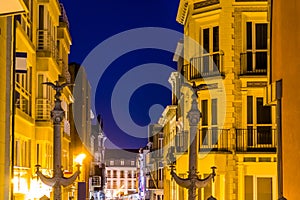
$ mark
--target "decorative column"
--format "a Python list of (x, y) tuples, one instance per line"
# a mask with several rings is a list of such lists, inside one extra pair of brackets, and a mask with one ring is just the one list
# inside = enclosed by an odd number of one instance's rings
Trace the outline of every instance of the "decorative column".
[(181, 177), (177, 176), (173, 169), (174, 165), (172, 163), (171, 168), (171, 175), (174, 179), (176, 183), (180, 186), (188, 189), (188, 200), (195, 200), (196, 198), (196, 189), (206, 187), (207, 184), (212, 180), (214, 180), (214, 176), (216, 175), (215, 171), (216, 167), (212, 167), (212, 173), (207, 177), (203, 179), (198, 178), (197, 163), (198, 154), (197, 149), (197, 136), (198, 124), (200, 120), (201, 114), (198, 108), (197, 97), (197, 91), (203, 88), (203, 87), (207, 87), (207, 85), (201, 85), (196, 87), (194, 83), (192, 88), (188, 83), (183, 86), (187, 86), (193, 90), (194, 92), (192, 95), (192, 101), (191, 108), (187, 115), (188, 121), (189, 119), (190, 131), (190, 135), (189, 158), (189, 170), (188, 174), (189, 174), (187, 179), (179, 178)]
[(54, 167), (53, 171), (54, 171), (53, 177), (48, 177), (44, 175), (39, 170), (40, 165), (36, 165), (37, 169), (36, 173), (43, 183), (53, 188), (54, 200), (61, 200), (61, 186), (67, 186), (72, 184), (76, 179), (80, 173), (79, 165), (77, 170), (71, 177), (67, 178), (64, 177), (61, 162), (61, 152), (62, 144), (61, 123), (64, 117), (64, 111), (61, 106), (61, 99), (60, 101), (61, 92), (65, 86), (72, 85), (68, 83), (61, 84), (60, 86), (58, 81), (56, 81), (56, 85), (50, 82), (42, 83), (48, 85), (52, 87), (56, 91), (55, 98), (55, 104), (54, 108), (51, 112), (51, 117), (53, 121), (53, 131), (54, 129), (53, 138), (53, 152), (54, 154), (53, 159)]

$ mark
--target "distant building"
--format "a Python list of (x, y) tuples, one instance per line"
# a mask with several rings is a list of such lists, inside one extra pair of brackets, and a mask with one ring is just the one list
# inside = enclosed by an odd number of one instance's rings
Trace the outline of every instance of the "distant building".
[(115, 149), (105, 149), (105, 157), (106, 175), (107, 179), (106, 186), (106, 199), (117, 199), (123, 196), (129, 195), (137, 193), (137, 168), (136, 161), (138, 154), (139, 150), (133, 149), (129, 150)]
[(91, 138), (92, 146), (92, 152), (94, 156), (91, 166), (89, 182), (89, 186), (90, 198), (92, 198), (100, 200), (105, 199), (106, 178), (105, 155), (105, 148), (104, 143), (106, 139), (106, 138), (103, 131), (103, 119), (98, 114), (97, 119), (97, 123), (96, 125), (92, 125), (92, 134)]
[(145, 160), (146, 184), (147, 196), (152, 200), (163, 200), (164, 194), (163, 181), (164, 177), (163, 175), (164, 167), (163, 148), (164, 136), (162, 131), (162, 127), (158, 124), (151, 124), (150, 126), (149, 124), (148, 134), (149, 136), (147, 148), (142, 152), (145, 152), (141, 155), (144, 155), (146, 159)]

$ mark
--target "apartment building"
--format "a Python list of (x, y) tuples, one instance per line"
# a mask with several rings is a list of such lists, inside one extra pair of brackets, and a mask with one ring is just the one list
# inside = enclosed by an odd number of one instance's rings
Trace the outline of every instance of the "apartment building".
[(277, 199), (277, 139), (276, 112), (274, 107), (267, 106), (264, 99), (266, 86), (268, 82), (269, 52), (269, 31), (268, 12), (269, 8), (268, 1), (244, 0), (215, 0), (197, 1), (181, 0), (178, 8), (177, 21), (184, 26), (185, 37), (176, 52), (182, 52), (179, 56), (175, 54), (174, 59), (178, 64), (178, 71), (172, 73), (169, 79), (173, 89), (172, 105), (166, 107), (157, 125), (163, 128), (159, 131), (163, 134), (164, 192), (164, 199), (188, 199), (188, 190), (179, 186), (171, 176), (169, 164), (175, 159), (175, 173), (182, 178), (188, 178), (189, 164), (189, 139), (190, 129), (187, 115), (191, 108), (192, 96), (194, 92), (197, 96), (198, 108), (202, 115), (198, 125), (198, 130), (195, 138), (197, 146), (197, 172), (199, 178), (205, 178), (212, 172), (211, 167), (217, 167), (215, 181), (210, 183), (206, 187), (197, 189), (197, 199), (207, 199), (212, 196), (218, 199), (243, 199), (247, 200), (266, 199)]
[(299, 1), (294, 0), (286, 2), (275, 0), (271, 0), (270, 5), (271, 9), (270, 22), (272, 26), (271, 43), (271, 64), (269, 70), (269, 82), (266, 99), (269, 104), (275, 106), (277, 110), (278, 127), (281, 140), (280, 147), (280, 154), (278, 154), (279, 168), (279, 182), (278, 186), (279, 188), (278, 194), (281, 199), (297, 199), (298, 185), (300, 174), (297, 168), (299, 161), (299, 134), (297, 128), (300, 119), (299, 92), (297, 85), (299, 66), (298, 68), (299, 58), (297, 52), (299, 45), (299, 30), (300, 26), (299, 21), (299, 13), (298, 11), (300, 7)]
[[(25, 0), (7, 2), (3, 7), (1, 4), (1, 10), (7, 6), (11, 8), (18, 4), (18, 9), (8, 12), (15, 17), (0, 16), (0, 41), (1, 45), (0, 62), (4, 66), (1, 81), (2, 92), (1, 97), (1, 125), (3, 132), (1, 136), (1, 147), (4, 151), (1, 157), (1, 175), (6, 177), (1, 183), (0, 199), (29, 199), (50, 198), (52, 194), (52, 188), (45, 185), (36, 175), (36, 165), (41, 165), (40, 170), (44, 175), (53, 176), (53, 128), (50, 113), (53, 107), (55, 93), (52, 88), (41, 83), (46, 82), (70, 82), (70, 74), (68, 70), (68, 56), (70, 52), (71, 38), (69, 31), (69, 24), (67, 16), (62, 4), (55, 0), (43, 1)], [(62, 135), (62, 163), (64, 175), (68, 177), (76, 168), (71, 152), (70, 107), (74, 100), (71, 89), (66, 87), (61, 94), (62, 107), (65, 113), (61, 131)], [(74, 197), (75, 191), (71, 186), (63, 190), (62, 199), (68, 199)]]
[(0, 173), (2, 177), (0, 181), (0, 199), (9, 199), (11, 195), (11, 181), (12, 173), (11, 160), (12, 150), (11, 145), (12, 117), (11, 113), (12, 107), (11, 103), (12, 95), (12, 71), (14, 64), (13, 60), (14, 38), (14, 16), (24, 12), (24, 9), (21, 3), (17, 0), (9, 1), (6, 5), (1, 5), (0, 12), (0, 45), (1, 49), (0, 54), (1, 75), (0, 80), (0, 86), (1, 90), (0, 99), (0, 127), (1, 131), (0, 138)]
[(138, 153), (138, 150), (132, 149), (131, 150), (125, 149), (106, 149), (105, 152), (106, 179), (107, 180), (106, 185), (106, 199), (116, 199), (133, 194), (137, 193), (137, 168), (136, 161)]
[(103, 130), (103, 120), (99, 114), (97, 117), (97, 123), (94, 125), (92, 125), (92, 140), (91, 138), (92, 145), (91, 152), (93, 153), (94, 157), (93, 161), (92, 161), (89, 180), (89, 188), (90, 198), (98, 199), (100, 200), (105, 199), (106, 185), (106, 177), (105, 154), (105, 143), (106, 137)]

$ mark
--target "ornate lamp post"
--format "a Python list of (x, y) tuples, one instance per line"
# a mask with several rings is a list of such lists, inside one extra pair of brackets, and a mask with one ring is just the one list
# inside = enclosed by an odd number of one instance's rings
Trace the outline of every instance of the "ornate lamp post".
[(51, 187), (53, 187), (54, 196), (54, 200), (61, 200), (61, 186), (67, 186), (73, 183), (79, 175), (80, 171), (79, 166), (77, 170), (71, 177), (67, 178), (64, 177), (61, 162), (61, 123), (63, 119), (64, 115), (64, 111), (61, 106), (61, 99), (60, 101), (61, 92), (65, 86), (72, 85), (68, 83), (64, 83), (60, 85), (58, 81), (56, 81), (56, 85), (50, 82), (42, 83), (48, 85), (52, 87), (56, 92), (55, 97), (55, 104), (54, 108), (51, 112), (51, 117), (53, 121), (54, 132), (53, 137), (53, 143), (54, 141), (53, 150), (54, 154), (53, 158), (54, 168), (54, 172), (53, 177), (48, 177), (44, 175), (43, 175), (41, 171), (39, 171), (39, 165), (37, 165), (37, 169), (36, 173), (43, 183)]
[[(198, 123), (201, 117), (201, 114), (198, 108), (197, 97), (197, 91), (202, 89), (208, 85), (204, 84), (196, 87), (194, 82), (192, 89), (194, 92), (192, 95), (192, 103), (190, 111), (188, 113), (187, 117), (189, 121), (190, 129), (190, 135), (189, 158), (189, 167), (188, 178), (184, 179), (185, 178), (180, 178), (173, 170), (174, 166), (172, 163), (171, 168), (171, 175), (174, 179), (176, 183), (180, 186), (188, 189), (188, 200), (195, 200), (196, 198), (196, 189), (206, 187), (206, 186), (212, 179), (213, 181), (216, 174), (215, 171), (216, 167), (212, 167), (212, 173), (207, 177), (203, 179), (198, 178), (197, 171), (197, 139), (196, 141), (197, 135)], [(191, 86), (187, 84), (182, 85), (191, 88)]]

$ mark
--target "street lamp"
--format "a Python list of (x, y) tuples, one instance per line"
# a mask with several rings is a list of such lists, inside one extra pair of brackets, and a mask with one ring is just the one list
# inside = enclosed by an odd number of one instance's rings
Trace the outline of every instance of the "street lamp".
[[(196, 200), (196, 189), (205, 187), (212, 179), (214, 182), (214, 178), (216, 174), (215, 171), (216, 167), (212, 167), (212, 173), (207, 177), (203, 179), (200, 179), (197, 174), (197, 139), (196, 141), (197, 135), (198, 123), (201, 117), (201, 114), (198, 108), (197, 97), (197, 91), (201, 90), (204, 88), (208, 88), (213, 85), (202, 84), (197, 87), (194, 82), (192, 87), (186, 83), (182, 84), (193, 90), (192, 98), (192, 102), (190, 111), (188, 113), (187, 117), (189, 121), (190, 129), (190, 135), (189, 158), (189, 165), (188, 178), (185, 179), (178, 176), (174, 171), (174, 164), (175, 163), (171, 162), (171, 175), (174, 179), (176, 183), (180, 186), (188, 189), (188, 200)], [(174, 158), (170, 160), (175, 160), (174, 155), (170, 154), (168, 155)]]
[[(84, 158), (85, 160), (86, 154), (82, 153), (78, 155), (77, 156), (74, 160), (76, 164), (77, 162), (76, 167), (77, 165), (77, 171), (80, 171), (80, 167), (82, 166), (83, 162)], [(78, 179), (80, 179), (80, 173), (78, 176)]]
[(55, 84), (50, 82), (42, 83), (52, 87), (56, 91), (55, 98), (55, 104), (54, 108), (51, 112), (51, 117), (53, 121), (54, 130), (53, 139), (53, 150), (54, 154), (53, 159), (54, 167), (53, 171), (54, 171), (53, 177), (49, 177), (44, 175), (39, 169), (40, 165), (36, 165), (37, 169), (36, 173), (37, 175), (43, 183), (53, 188), (54, 200), (61, 200), (61, 186), (65, 187), (72, 184), (80, 174), (79, 166), (75, 173), (69, 178), (64, 177), (61, 162), (61, 123), (63, 119), (64, 115), (64, 111), (61, 106), (61, 99), (60, 101), (61, 92), (65, 86), (73, 85), (69, 83), (64, 83), (60, 85), (58, 81), (56, 81)]

